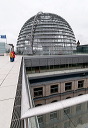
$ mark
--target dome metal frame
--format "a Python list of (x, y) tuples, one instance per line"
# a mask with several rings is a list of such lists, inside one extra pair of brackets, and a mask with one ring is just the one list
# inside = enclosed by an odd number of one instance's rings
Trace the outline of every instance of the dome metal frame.
[(49, 13), (38, 12), (35, 16), (32, 17), (28, 20), (25, 23), (21, 29), (18, 37), (17, 44), (17, 51), (26, 54), (30, 54), (47, 55), (68, 54), (72, 54), (76, 48), (76, 41), (75, 36), (71, 27), (67, 21), (63, 18), (62, 17), (55, 14)]

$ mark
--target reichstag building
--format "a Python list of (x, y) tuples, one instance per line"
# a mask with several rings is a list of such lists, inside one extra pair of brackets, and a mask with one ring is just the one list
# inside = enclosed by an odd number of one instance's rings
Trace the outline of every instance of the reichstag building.
[(17, 52), (19, 53), (41, 55), (53, 55), (68, 54), (72, 54), (76, 49), (76, 41), (74, 33), (71, 27), (67, 21), (63, 18), (62, 17), (55, 14), (49, 13), (44, 13), (40, 12), (38, 13), (25, 22), (20, 31), (18, 36), (17, 45)]

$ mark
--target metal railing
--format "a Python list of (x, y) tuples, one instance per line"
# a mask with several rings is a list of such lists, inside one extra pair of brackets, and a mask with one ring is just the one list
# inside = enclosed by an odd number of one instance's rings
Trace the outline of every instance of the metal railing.
[[(33, 128), (31, 127), (35, 128), (39, 128), (39, 126), (38, 121), (36, 116), (31, 118), (32, 119), (26, 118), (23, 119), (22, 117), (28, 110), (33, 108), (33, 101), (31, 95), (30, 90), (29, 86), (30, 88), (29, 84), (28, 79), (26, 75), (25, 65), (24, 60), (24, 56), (23, 58), (23, 65), (22, 80), (22, 93), (21, 108), (21, 119), (24, 120), (24, 128)], [(32, 125), (33, 122), (33, 127)]]
[[(36, 116), (42, 115), (52, 112), (64, 109), (65, 108), (73, 106), (79, 104), (83, 103), (88, 101), (88, 94), (87, 94), (80, 96), (64, 100), (60, 101), (50, 104), (43, 105), (38, 107), (33, 107), (33, 102), (30, 91), (30, 87), (27, 76), (26, 77), (26, 73), (24, 59), (23, 57), (23, 66), (22, 81), (22, 95), (21, 110), (21, 119), (24, 120), (24, 128), (39, 128), (39, 124)], [(33, 122), (33, 127), (32, 125)]]

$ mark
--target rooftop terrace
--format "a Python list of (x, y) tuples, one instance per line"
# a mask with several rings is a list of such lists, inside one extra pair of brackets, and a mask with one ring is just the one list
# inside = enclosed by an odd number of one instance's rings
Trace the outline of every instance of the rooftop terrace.
[(16, 90), (18, 82), (19, 70), (20, 72), (21, 58), (23, 57), (19, 56), (16, 56), (15, 60), (14, 62), (10, 62), (9, 57), (10, 56), (0, 56), (0, 128), (10, 128), (11, 121), (13, 108), (15, 96), (16, 94)]

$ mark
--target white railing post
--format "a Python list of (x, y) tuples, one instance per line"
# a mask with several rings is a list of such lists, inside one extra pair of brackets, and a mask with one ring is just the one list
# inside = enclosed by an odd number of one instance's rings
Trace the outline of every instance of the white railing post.
[(24, 128), (28, 128), (28, 118), (27, 118), (25, 119), (24, 120)]

